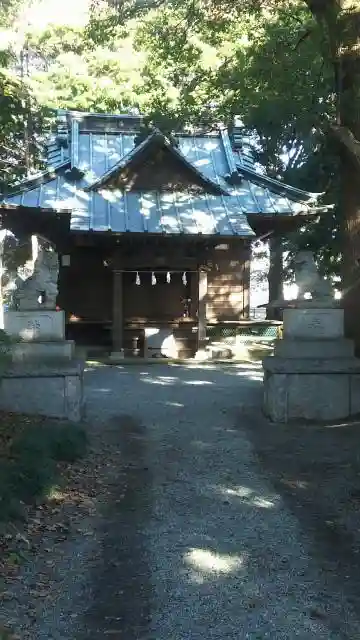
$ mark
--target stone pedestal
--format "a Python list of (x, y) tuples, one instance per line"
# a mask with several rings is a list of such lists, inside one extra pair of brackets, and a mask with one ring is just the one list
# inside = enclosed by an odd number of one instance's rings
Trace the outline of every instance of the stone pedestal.
[(344, 320), (343, 309), (334, 307), (316, 308), (313, 304), (306, 307), (304, 303), (294, 308), (285, 309), (283, 317), (283, 339), (275, 342), (274, 356), (267, 356), (263, 361), (264, 371), (264, 412), (274, 422), (289, 422), (293, 420), (328, 421), (343, 419), (360, 413), (360, 361), (354, 357), (354, 346), (352, 341), (344, 339)]
[(65, 341), (65, 317), (63, 311), (47, 310), (34, 310), (32, 311), (7, 311), (4, 315), (4, 329), (9, 336), (16, 340), (20, 340), (27, 343), (32, 342)]
[(75, 422), (81, 421), (84, 416), (83, 364), (72, 361), (67, 363), (58, 362), (41, 364), (37, 363), (14, 365), (10, 366), (2, 375), (0, 387), (0, 410), (33, 415), (42, 415), (54, 418), (65, 419)]
[(84, 364), (74, 361), (74, 342), (65, 340), (65, 317), (62, 311), (36, 309), (31, 311), (9, 311), (4, 314), (4, 327), (7, 334), (14, 340), (7, 350), (12, 364), (2, 373), (0, 389), (0, 410), (43, 415), (51, 417), (65, 418), (74, 421), (79, 421), (83, 414), (84, 404), (83, 381)]
[(6, 332), (14, 341), (10, 349), (11, 358), (15, 362), (31, 361), (36, 360), (42, 361), (47, 360), (71, 360), (74, 356), (74, 345), (73, 341), (65, 341), (65, 316), (63, 311), (43, 310), (35, 310), (33, 311), (7, 311), (4, 315), (4, 328)]

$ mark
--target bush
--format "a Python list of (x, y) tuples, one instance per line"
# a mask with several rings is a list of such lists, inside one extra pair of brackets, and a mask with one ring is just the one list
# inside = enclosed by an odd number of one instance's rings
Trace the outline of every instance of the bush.
[(0, 520), (4, 520), (18, 517), (21, 513), (21, 503), (30, 503), (37, 499), (45, 496), (56, 480), (58, 462), (73, 462), (84, 455), (86, 451), (87, 440), (85, 432), (81, 427), (70, 424), (27, 418), (24, 425), (24, 417), (11, 416), (13, 428), (13, 435), (9, 440), (3, 439), (7, 444), (0, 453)]
[(0, 329), (0, 345), (4, 345), (9, 346), (11, 343), (12, 342), (10, 336), (2, 329)]
[(10, 364), (11, 360), (10, 348), (12, 343), (11, 337), (2, 329), (0, 329), (0, 374)]
[(84, 429), (70, 424), (56, 425), (52, 431), (51, 441), (52, 457), (57, 461), (72, 463), (83, 456), (85, 453), (87, 445), (87, 438)]

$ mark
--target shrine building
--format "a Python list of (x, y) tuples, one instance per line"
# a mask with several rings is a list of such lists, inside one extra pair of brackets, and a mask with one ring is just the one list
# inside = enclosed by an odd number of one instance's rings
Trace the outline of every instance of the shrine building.
[[(67, 337), (84, 344), (98, 344), (115, 353), (155, 355), (167, 341), (175, 357), (191, 357), (205, 344), (209, 326), (225, 327), (248, 318), (251, 242), (271, 232), (285, 233), (306, 220), (316, 208), (317, 195), (298, 190), (268, 177), (257, 167), (253, 150), (239, 127), (184, 132), (170, 138), (156, 128), (144, 132), (142, 117), (137, 115), (114, 115), (59, 111), (54, 132), (47, 144), (47, 166), (44, 172), (13, 187), (0, 202), (2, 225), (17, 233), (41, 233), (55, 244), (60, 260), (58, 307), (66, 313)], [(154, 344), (153, 335), (160, 337), (161, 346)]]

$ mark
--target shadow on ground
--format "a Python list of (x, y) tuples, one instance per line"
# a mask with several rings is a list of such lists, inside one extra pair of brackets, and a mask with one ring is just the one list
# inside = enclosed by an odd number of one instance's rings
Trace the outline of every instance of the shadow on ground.
[(258, 460), (263, 471), (271, 480), (275, 488), (296, 516), (304, 532), (308, 535), (313, 547), (313, 552), (325, 571), (328, 584), (335, 581), (339, 589), (343, 591), (359, 616), (360, 612), (360, 423), (347, 423), (321, 426), (303, 425), (286, 425), (272, 424), (263, 419), (255, 420), (250, 417), (246, 422), (248, 436), (253, 445)]
[(98, 501), (99, 514), (101, 518), (96, 534), (99, 540), (99, 554), (91, 573), (92, 594), (91, 603), (84, 617), (84, 629), (80, 640), (92, 640), (108, 637), (125, 637), (129, 640), (137, 640), (142, 637), (148, 627), (151, 597), (151, 579), (147, 553), (146, 526), (151, 508), (150, 471), (147, 465), (146, 431), (142, 424), (130, 417), (122, 415), (111, 419), (101, 430), (101, 436), (105, 459), (102, 464), (107, 470), (99, 479), (102, 484), (102, 499)]
[[(306, 546), (298, 536), (296, 523), (283, 508), (279, 494), (286, 496), (287, 485), (277, 480), (275, 471), (265, 454), (273, 449), (273, 441), (263, 423), (258, 424), (262, 376), (261, 365), (253, 363), (244, 365), (172, 365), (92, 367), (87, 371), (88, 418), (96, 422), (111, 449), (117, 447), (121, 453), (109, 491), (109, 499), (104, 507), (101, 556), (92, 576), (93, 602), (87, 616), (89, 631), (86, 640), (118, 633), (129, 640), (207, 638), (219, 640), (242, 637), (313, 638), (340, 638), (346, 613), (341, 600), (339, 584), (328, 590), (318, 570), (318, 557), (309, 558)], [(117, 420), (121, 411), (133, 417), (125, 431)], [(256, 448), (261, 464), (255, 465), (245, 428)], [(272, 491), (261, 476), (273, 478), (277, 491)], [(241, 412), (241, 430), (234, 427), (239, 408)], [(295, 469), (288, 457), (289, 472)]]

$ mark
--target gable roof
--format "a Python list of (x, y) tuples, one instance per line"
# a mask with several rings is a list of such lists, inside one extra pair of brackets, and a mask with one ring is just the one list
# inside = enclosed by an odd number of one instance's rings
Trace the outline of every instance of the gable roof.
[(221, 187), (220, 184), (213, 179), (206, 176), (203, 172), (190, 162), (186, 158), (168, 139), (160, 130), (156, 129), (151, 133), (141, 142), (131, 150), (113, 166), (100, 177), (87, 187), (86, 186), (85, 191), (93, 190), (106, 185), (117, 175), (125, 169), (129, 169), (138, 165), (146, 159), (155, 151), (161, 149), (165, 149), (180, 162), (181, 165), (192, 173), (195, 179), (200, 181), (203, 185), (205, 189), (218, 195), (229, 195), (228, 191)]
[[(76, 231), (103, 231), (166, 234), (196, 234), (250, 237), (255, 235), (248, 218), (267, 216), (293, 217), (300, 213), (310, 214), (319, 194), (310, 194), (291, 187), (257, 172), (250, 147), (235, 145), (224, 127), (209, 133), (178, 134), (178, 147), (174, 147), (162, 133), (156, 130), (138, 145), (134, 144), (141, 122), (140, 116), (118, 116), (72, 112), (61, 112), (57, 130), (48, 142), (48, 170), (16, 186), (2, 202), (24, 208), (36, 208), (59, 211), (71, 210), (71, 230)], [(142, 161), (156, 146), (165, 148), (204, 185), (204, 193), (194, 194), (175, 191), (169, 192), (151, 190), (135, 191), (107, 187), (108, 181), (124, 168)]]

